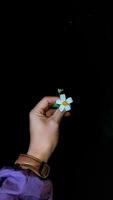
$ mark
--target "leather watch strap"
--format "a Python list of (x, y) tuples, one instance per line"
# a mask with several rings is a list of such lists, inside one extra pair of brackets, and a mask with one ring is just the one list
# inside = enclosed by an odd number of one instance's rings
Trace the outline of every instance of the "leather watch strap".
[(29, 169), (34, 172), (34, 173), (42, 178), (47, 178), (49, 174), (50, 170), (50, 169), (47, 163), (44, 162), (39, 159), (34, 157), (30, 155), (24, 154), (20, 154), (18, 158), (15, 162), (16, 165), (18, 165), (23, 169)]

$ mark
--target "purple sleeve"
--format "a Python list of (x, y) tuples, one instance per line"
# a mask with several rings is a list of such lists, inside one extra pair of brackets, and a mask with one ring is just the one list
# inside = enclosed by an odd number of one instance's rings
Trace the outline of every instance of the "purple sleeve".
[(53, 191), (52, 184), (50, 180), (43, 180), (36, 176), (35, 175), (35, 174), (28, 170), (17, 169), (11, 168), (4, 168), (0, 170), (0, 200), (40, 200), (52, 200), (52, 195)]

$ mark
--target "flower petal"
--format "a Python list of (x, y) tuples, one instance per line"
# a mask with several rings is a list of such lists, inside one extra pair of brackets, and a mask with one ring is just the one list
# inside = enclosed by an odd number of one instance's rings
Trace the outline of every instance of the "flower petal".
[(61, 104), (59, 108), (59, 109), (62, 113), (65, 109), (65, 106), (64, 106)]
[(65, 110), (68, 111), (72, 110), (71, 109), (71, 107), (72, 106), (69, 105), (65, 106)]
[(69, 104), (73, 102), (73, 99), (70, 97), (66, 99), (66, 102)]
[(55, 101), (57, 102), (55, 103), (60, 105), (61, 104), (61, 100), (59, 99), (58, 99)]
[(66, 100), (66, 98), (65, 94), (61, 94), (60, 97), (60, 98), (62, 102)]

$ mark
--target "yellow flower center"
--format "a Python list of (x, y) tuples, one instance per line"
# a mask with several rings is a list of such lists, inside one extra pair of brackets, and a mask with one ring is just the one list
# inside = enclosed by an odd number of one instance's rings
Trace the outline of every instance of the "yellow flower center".
[(65, 101), (61, 103), (65, 106), (66, 106), (69, 104)]

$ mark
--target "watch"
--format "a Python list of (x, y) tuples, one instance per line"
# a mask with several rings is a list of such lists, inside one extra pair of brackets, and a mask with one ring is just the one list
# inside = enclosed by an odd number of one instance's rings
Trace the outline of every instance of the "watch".
[(26, 154), (20, 154), (17, 160), (15, 161), (15, 165), (16, 165), (22, 168), (23, 169), (28, 169), (32, 171), (37, 175), (42, 178), (44, 178), (44, 179), (48, 177), (50, 170), (50, 166), (49, 168), (48, 164), (33, 156)]

